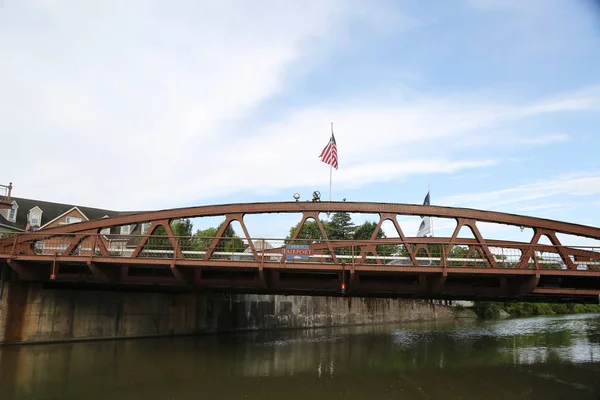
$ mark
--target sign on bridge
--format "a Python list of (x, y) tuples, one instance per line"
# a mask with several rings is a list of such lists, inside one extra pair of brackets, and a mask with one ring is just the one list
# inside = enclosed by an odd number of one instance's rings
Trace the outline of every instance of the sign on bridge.
[(288, 244), (282, 249), (282, 253), (286, 256), (286, 261), (303, 260), (308, 260), (309, 256), (313, 255), (313, 251), (309, 247), (309, 245), (295, 244)]

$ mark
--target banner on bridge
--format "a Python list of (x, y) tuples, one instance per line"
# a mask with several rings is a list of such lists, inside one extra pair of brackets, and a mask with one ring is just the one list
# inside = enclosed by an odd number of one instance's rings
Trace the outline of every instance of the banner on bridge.
[(283, 249), (283, 253), (286, 257), (286, 261), (304, 260), (308, 260), (309, 256), (313, 255), (313, 251), (309, 247), (309, 245), (297, 244), (288, 244)]

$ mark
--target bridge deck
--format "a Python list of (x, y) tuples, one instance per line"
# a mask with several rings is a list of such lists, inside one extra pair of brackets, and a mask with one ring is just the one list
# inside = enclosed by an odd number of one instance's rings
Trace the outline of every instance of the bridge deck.
[[(151, 287), (155, 290), (175, 290), (186, 291), (204, 289), (259, 293), (304, 294), (422, 298), (597, 302), (600, 291), (600, 248), (580, 248), (496, 241), (487, 247), (494, 259), (493, 265), (482, 250), (468, 252), (478, 247), (473, 239), (445, 243), (443, 239), (413, 238), (364, 241), (313, 241), (302, 246), (306, 254), (290, 255), (280, 240), (255, 239), (244, 251), (219, 251), (218, 247), (227, 247), (227, 238), (219, 238), (215, 251), (196, 249), (201, 240), (196, 237), (176, 237), (174, 249), (169, 236), (151, 237), (140, 247), (143, 237), (116, 237), (94, 234), (80, 236), (73, 234), (49, 235), (37, 232), (38, 240), (17, 243), (24, 238), (12, 238), (12, 252), (0, 253), (0, 260), (5, 260), (19, 279), (53, 284), (113, 287)], [(569, 254), (572, 265), (567, 267), (560, 255), (561, 250)], [(212, 243), (218, 238), (202, 238), (202, 243)], [(522, 262), (526, 255), (531, 255), (527, 263)], [(369, 253), (365, 250), (369, 245), (374, 246)], [(417, 256), (417, 245), (421, 248)]]

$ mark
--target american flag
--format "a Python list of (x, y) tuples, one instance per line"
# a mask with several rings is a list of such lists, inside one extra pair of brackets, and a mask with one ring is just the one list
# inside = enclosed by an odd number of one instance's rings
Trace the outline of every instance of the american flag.
[(321, 158), (321, 161), (332, 166), (337, 170), (338, 168), (338, 163), (337, 148), (335, 138), (332, 132), (330, 140), (323, 150), (319, 157)]

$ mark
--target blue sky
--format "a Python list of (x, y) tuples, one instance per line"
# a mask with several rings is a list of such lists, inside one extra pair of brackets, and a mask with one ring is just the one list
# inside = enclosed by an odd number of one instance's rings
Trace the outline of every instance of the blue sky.
[[(432, 204), (498, 210), (599, 226), (600, 222), (600, 112), (600, 5), (592, 0), (561, 0), (365, 1), (361, 0), (291, 1), (110, 1), (100, 2), (23, 0), (4, 2), (0, 9), (0, 131), (3, 141), (4, 179), (15, 183), (15, 195), (113, 209), (154, 209), (218, 203), (291, 200), (295, 191), (307, 199), (314, 189), (328, 197), (329, 169), (316, 158), (329, 138), (330, 122), (334, 122), (340, 165), (333, 178), (333, 198), (339, 200), (420, 203), (431, 184)], [(289, 221), (282, 218), (279, 223), (256, 227), (257, 235), (276, 237)], [(414, 230), (419, 221), (410, 221), (407, 231)], [(439, 234), (451, 229), (440, 223)], [(513, 235), (499, 229), (498, 236)]]

